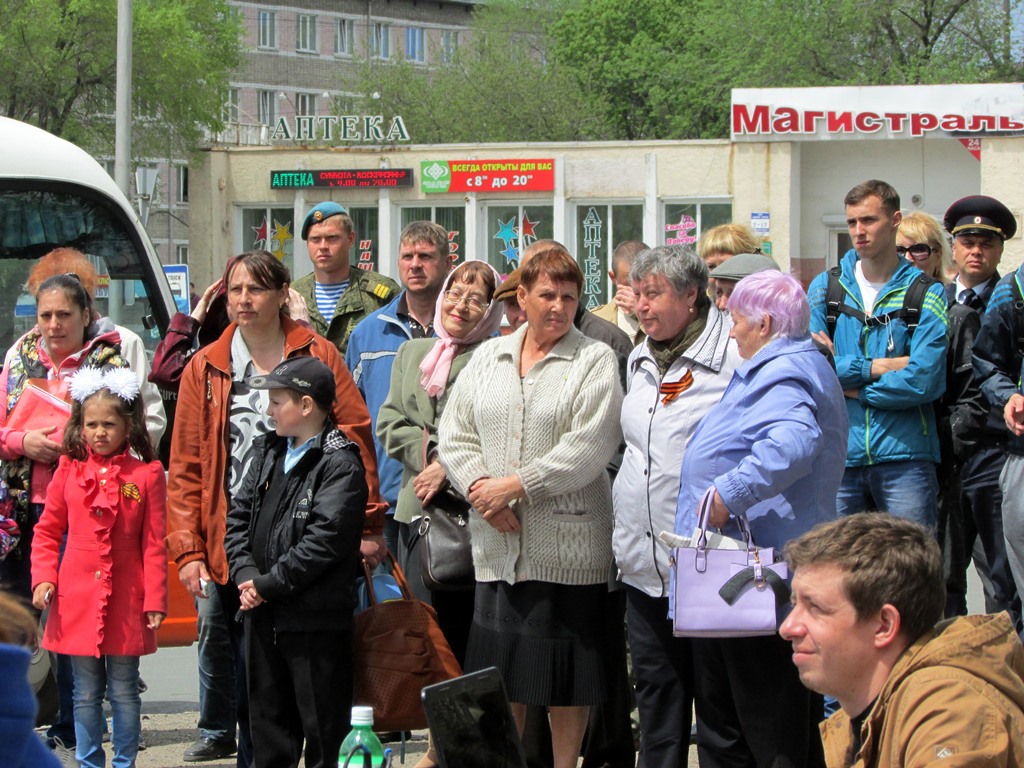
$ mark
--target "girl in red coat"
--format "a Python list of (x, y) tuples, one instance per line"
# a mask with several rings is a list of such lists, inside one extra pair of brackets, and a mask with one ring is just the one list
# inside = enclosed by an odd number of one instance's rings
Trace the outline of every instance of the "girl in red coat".
[[(147, 436), (137, 380), (131, 370), (85, 368), (72, 377), (70, 391), (75, 403), (64, 434), (63, 453), (47, 492), (44, 512), (36, 526), (32, 550), (33, 604), (40, 609), (50, 606), (42, 645), (49, 650), (71, 656), (74, 673), (74, 713), (77, 763), (83, 768), (104, 768), (102, 701), (106, 695), (112, 705), (113, 768), (134, 767), (140, 736), (139, 656), (156, 651), (156, 632), (167, 611), (165, 528), (165, 477)], [(63, 558), (59, 556), (61, 540), (68, 533)]]

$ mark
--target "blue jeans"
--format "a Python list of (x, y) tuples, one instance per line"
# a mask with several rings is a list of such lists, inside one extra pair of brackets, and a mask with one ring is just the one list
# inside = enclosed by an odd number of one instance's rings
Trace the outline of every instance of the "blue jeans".
[(867, 511), (883, 511), (899, 517), (917, 522), (934, 529), (937, 521), (937, 501), (938, 487), (935, 464), (929, 461), (900, 461), (857, 467), (846, 467), (837, 497), (837, 511), (839, 515), (849, 515)]
[(199, 715), (198, 726), (201, 738), (208, 738), (218, 742), (235, 742), (236, 731), (235, 671), (230, 637), (218, 591), (211, 586), (207, 591), (209, 597), (196, 600), (197, 608), (199, 690)]
[(71, 660), (74, 673), (74, 712), (76, 739), (76, 755), (80, 768), (104, 768), (105, 760), (102, 739), (104, 720), (102, 708), (104, 696), (109, 699), (113, 715), (112, 722), (113, 768), (134, 768), (138, 751), (141, 728), (141, 697), (138, 689), (139, 675), (139, 658), (135, 656), (105, 656), (98, 658), (72, 655)]

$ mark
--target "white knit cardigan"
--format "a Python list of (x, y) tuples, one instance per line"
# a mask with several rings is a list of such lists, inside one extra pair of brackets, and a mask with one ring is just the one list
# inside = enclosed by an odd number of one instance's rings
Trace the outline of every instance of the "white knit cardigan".
[(500, 533), (475, 513), (469, 522), (477, 581), (504, 581), (511, 583), (532, 580), (574, 585), (606, 582), (611, 562), (612, 506), (606, 465), (621, 441), (619, 420), (622, 398), (615, 355), (606, 344), (586, 338), (574, 327), (521, 379), (518, 372), (526, 325), (512, 335), (483, 343), (457, 380), (441, 420), (439, 430), (439, 456), (454, 486), (464, 494), (477, 479), (517, 474), (528, 496), (515, 507), (522, 529), (514, 533)]

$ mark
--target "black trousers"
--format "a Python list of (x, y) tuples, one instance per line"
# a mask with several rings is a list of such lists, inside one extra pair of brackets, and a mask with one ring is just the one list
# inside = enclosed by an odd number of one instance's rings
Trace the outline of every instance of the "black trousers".
[(792, 646), (777, 635), (760, 637), (692, 640), (697, 714), (698, 754), (701, 768), (823, 768), (825, 764), (818, 726), (823, 717), (823, 698), (805, 689), (791, 660)]
[[(963, 549), (958, 560), (966, 565), (970, 563), (975, 540), (980, 541), (988, 566), (987, 576), (992, 586), (992, 595), (986, 595), (986, 611), (992, 613), (1007, 610), (1017, 630), (1021, 631), (1021, 603), (1009, 565), (1004, 538), (1002, 515), (1002, 496), (999, 477), (1006, 460), (1006, 454), (1002, 448), (991, 446), (981, 449), (966, 461), (961, 473), (961, 504), (963, 531)], [(966, 614), (966, 595), (962, 607)]]
[(627, 601), (626, 618), (630, 651), (636, 683), (636, 701), (639, 712), (641, 735), (638, 768), (687, 768), (694, 693), (692, 647), (690, 639), (673, 637), (671, 623), (667, 617), (669, 598), (654, 598), (628, 585), (626, 589)]
[(298, 765), (305, 741), (305, 768), (336, 768), (342, 742), (349, 729), (353, 687), (351, 631), (295, 632), (275, 632), (270, 608), (262, 607), (249, 612), (245, 624), (248, 681), (250, 696), (249, 714), (257, 768), (294, 768)]
[(250, 726), (249, 695), (246, 680), (246, 662), (244, 629), (238, 615), (241, 607), (238, 588), (229, 580), (225, 585), (216, 585), (231, 644), (232, 656), (235, 672), (235, 692), (236, 712), (238, 720), (238, 738), (236, 760), (236, 768), (254, 768), (255, 764)]

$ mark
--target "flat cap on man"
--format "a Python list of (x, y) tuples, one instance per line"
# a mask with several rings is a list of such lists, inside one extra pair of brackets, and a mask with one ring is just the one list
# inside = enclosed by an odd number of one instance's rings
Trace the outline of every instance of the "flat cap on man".
[(992, 197), (981, 195), (973, 195), (962, 198), (951, 205), (944, 216), (943, 225), (952, 236), (967, 234), (997, 235), (1003, 240), (1013, 237), (1017, 229), (1017, 223), (1013, 214), (1004, 204)]
[(500, 286), (498, 286), (493, 296), (493, 300), (503, 301), (506, 299), (514, 297), (520, 284), (521, 269), (516, 269), (506, 277)]
[(779, 265), (770, 257), (763, 254), (744, 253), (735, 255), (720, 264), (710, 272), (710, 277), (719, 280), (730, 280), (737, 281), (755, 273), (772, 270), (781, 271)]
[(318, 224), (330, 217), (347, 213), (346, 209), (338, 203), (328, 201), (320, 203), (310, 210), (304, 221), (301, 232), (301, 236), (303, 240), (307, 240), (309, 230), (314, 224)]

